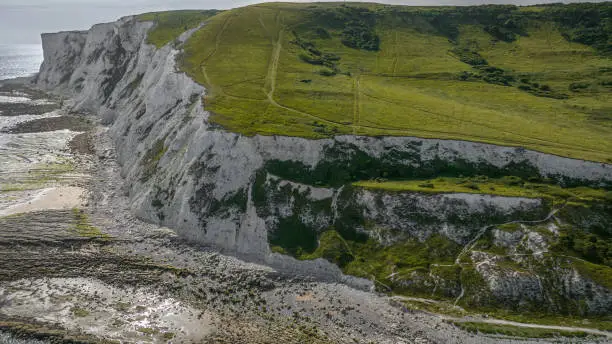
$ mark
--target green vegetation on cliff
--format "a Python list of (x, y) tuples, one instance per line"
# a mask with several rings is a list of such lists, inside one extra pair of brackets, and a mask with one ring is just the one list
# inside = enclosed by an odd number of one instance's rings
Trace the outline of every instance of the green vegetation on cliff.
[(313, 253), (298, 255), (298, 259), (309, 260), (319, 258), (323, 258), (336, 264), (346, 273), (352, 275), (370, 279), (376, 282), (379, 289), (388, 292), (392, 291), (398, 293), (405, 291), (427, 293), (427, 287), (420, 291), (409, 283), (404, 285), (405, 281), (414, 278), (423, 278), (429, 274), (450, 274), (452, 279), (457, 279), (460, 269), (452, 264), (460, 249), (459, 245), (442, 236), (436, 235), (431, 237), (424, 242), (416, 240), (409, 240), (391, 245), (382, 245), (373, 238), (366, 241), (346, 240), (336, 231), (332, 229), (320, 235), (318, 248)]
[(286, 135), (320, 138), (339, 134), (394, 135), (468, 140), (523, 147), (559, 155), (605, 162), (612, 161), (611, 89), (612, 81), (612, 62), (610, 58), (610, 3), (522, 7), (504, 6), (452, 7), (414, 7), (351, 3), (299, 4), (276, 3), (256, 5), (217, 13), (177, 12), (150, 14), (142, 18), (159, 21), (149, 39), (159, 46), (184, 29), (207, 23), (186, 42), (182, 69), (209, 89), (205, 106), (213, 113), (211, 120), (230, 130), (248, 135)]
[(525, 181), (517, 177), (491, 178), (484, 176), (478, 176), (469, 178), (448, 178), (444, 177), (428, 180), (386, 181), (376, 181), (376, 180), (356, 182), (354, 186), (370, 189), (376, 189), (399, 192), (442, 193), (460, 193), (483, 194), (511, 197), (541, 198), (556, 201), (568, 201), (576, 203), (606, 200), (609, 196), (610, 191), (585, 187), (564, 188), (554, 184)]

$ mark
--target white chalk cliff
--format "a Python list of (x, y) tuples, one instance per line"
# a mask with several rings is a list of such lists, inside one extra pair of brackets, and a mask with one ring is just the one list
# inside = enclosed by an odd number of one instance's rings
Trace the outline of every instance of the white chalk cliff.
[[(354, 189), (344, 180), (324, 186), (314, 185), (305, 177), (282, 175), (289, 165), (296, 171), (315, 171), (349, 164), (365, 157), (377, 162), (379, 168), (434, 171), (460, 165), (464, 168), (495, 170), (501, 172), (527, 169), (542, 176), (563, 180), (578, 180), (595, 184), (612, 183), (612, 165), (566, 158), (513, 147), (503, 147), (480, 143), (403, 137), (383, 137), (339, 136), (332, 139), (312, 140), (297, 137), (265, 136), (249, 137), (226, 131), (209, 122), (209, 115), (201, 101), (207, 90), (178, 69), (176, 60), (181, 44), (169, 44), (160, 49), (146, 43), (147, 32), (154, 24), (127, 17), (113, 23), (96, 25), (88, 31), (43, 34), (44, 62), (36, 81), (39, 87), (64, 95), (74, 110), (94, 113), (101, 117), (115, 143), (132, 206), (131, 211), (143, 219), (170, 227), (188, 240), (217, 247), (224, 252), (266, 263), (278, 268), (309, 274), (332, 280), (346, 280), (337, 266), (324, 260), (301, 261), (270, 251), (269, 237), (284, 219), (296, 216), (304, 225), (316, 231), (323, 230), (342, 218), (342, 210), (353, 207), (364, 218), (422, 240), (435, 233), (443, 234), (460, 245), (467, 245), (484, 226), (518, 219), (534, 220), (544, 217), (549, 210), (539, 200), (478, 195), (439, 195), (397, 194)], [(539, 302), (546, 299), (544, 288), (537, 287), (537, 277), (522, 276), (518, 285), (528, 285), (530, 292), (526, 297), (513, 294), (517, 287), (507, 286), (513, 278), (509, 272), (495, 273), (495, 262), (482, 255), (473, 258), (483, 263), (478, 271), (489, 285), (492, 293), (509, 302), (531, 300)], [(612, 310), (612, 296), (605, 288), (596, 286), (589, 301), (595, 314)], [(583, 285), (587, 283), (568, 270), (560, 278), (567, 284)], [(371, 282), (350, 279), (367, 287)], [(427, 220), (410, 214), (429, 214)], [(184, 41), (190, 36), (187, 32), (178, 39)], [(275, 193), (287, 196), (274, 198)]]

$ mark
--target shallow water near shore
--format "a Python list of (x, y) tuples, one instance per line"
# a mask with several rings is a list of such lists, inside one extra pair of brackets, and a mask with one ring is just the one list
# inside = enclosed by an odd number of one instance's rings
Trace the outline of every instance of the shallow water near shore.
[[(50, 99), (35, 99), (22, 90), (14, 90), (0, 95), (0, 104), (11, 111), (11, 116), (5, 116), (0, 112), (0, 172), (0, 217), (19, 213), (52, 209), (57, 210), (74, 208), (82, 204), (84, 190), (72, 182), (82, 178), (82, 174), (77, 171), (75, 158), (67, 144), (81, 132), (68, 129), (53, 130), (52, 122), (62, 119), (63, 110)], [(31, 111), (41, 106), (54, 106), (51, 112)], [(18, 132), (20, 127), (27, 126), (31, 129), (23, 133)], [(39, 126), (31, 125), (44, 120), (45, 125)], [(25, 105), (25, 107), (14, 108), (10, 105)], [(17, 130), (16, 134), (10, 131)]]
[(29, 76), (37, 72), (43, 60), (43, 54), (41, 45), (37, 44), (0, 44), (0, 80)]

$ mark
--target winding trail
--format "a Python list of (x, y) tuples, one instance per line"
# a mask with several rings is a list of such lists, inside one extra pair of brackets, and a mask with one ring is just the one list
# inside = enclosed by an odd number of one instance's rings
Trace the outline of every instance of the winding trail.
[(280, 54), (282, 50), (282, 42), (284, 31), (280, 29), (278, 36), (277, 42), (275, 43), (271, 60), (269, 67), (268, 74), (266, 78), (266, 83), (265, 88), (269, 88), (267, 95), (268, 100), (273, 104), (277, 105), (273, 98), (276, 87), (276, 82), (278, 69), (280, 58)]
[(471, 318), (472, 317), (464, 318), (452, 318), (450, 317), (446, 320), (452, 320), (458, 322), (469, 322), (502, 325), (512, 326), (526, 328), (531, 328), (546, 329), (563, 331), (574, 332), (579, 331), (595, 335), (604, 336), (612, 340), (612, 332), (593, 329), (591, 328), (573, 327), (567, 326), (547, 325), (535, 324), (523, 323), (499, 319), (493, 319)]
[(528, 220), (516, 220), (500, 224), (488, 225), (483, 227), (471, 241), (466, 244), (455, 260), (455, 265), (460, 265), (460, 260), (468, 251), (472, 250), (476, 243), (489, 229), (500, 226), (514, 224), (534, 224), (543, 223), (548, 221), (553, 218), (555, 214), (556, 214), (566, 206), (564, 206), (552, 210), (544, 219), (540, 220), (526, 221)]
[[(427, 312), (426, 313), (436, 316), (444, 320), (461, 323), (462, 322), (466, 322), (490, 324), (512, 326), (523, 328), (532, 328), (556, 330), (563, 331), (574, 332), (581, 331), (590, 334), (612, 338), (612, 332), (608, 331), (598, 330), (593, 328), (575, 327), (570, 326), (550, 325), (517, 322), (508, 320), (487, 318), (473, 317), (475, 316), (455, 317)], [(389, 299), (400, 301), (414, 301), (429, 304), (440, 304), (440, 301), (423, 298), (395, 295)]]
[(205, 80), (208, 86), (214, 89), (214, 85), (211, 81), (206, 69), (206, 64), (217, 52), (220, 46), (221, 38), (223, 34), (227, 28), (233, 16), (229, 16), (225, 21), (221, 29), (217, 34), (215, 38), (215, 47), (208, 56), (204, 58), (200, 65), (201, 70)]

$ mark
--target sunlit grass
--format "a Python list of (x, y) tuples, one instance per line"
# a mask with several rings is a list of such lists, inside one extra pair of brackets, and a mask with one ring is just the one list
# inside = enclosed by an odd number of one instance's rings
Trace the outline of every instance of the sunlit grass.
[[(334, 8), (342, 4), (262, 4), (223, 12), (207, 19), (209, 13), (185, 12), (181, 18), (192, 26), (206, 18), (206, 25), (194, 34), (186, 44), (182, 69), (209, 89), (204, 104), (212, 114), (211, 120), (228, 130), (248, 135), (283, 135), (319, 138), (348, 133), (367, 135), (387, 135), (466, 140), (527, 148), (563, 156), (612, 163), (612, 126), (609, 119), (612, 94), (604, 83), (612, 79), (612, 61), (599, 55), (590, 47), (566, 41), (552, 23), (543, 22), (530, 26), (527, 35), (511, 43), (493, 41), (481, 26), (462, 25), (457, 45), (473, 45), (490, 64), (522, 78), (553, 88), (557, 93), (570, 95), (568, 100), (539, 97), (514, 87), (499, 86), (479, 81), (459, 81), (458, 74), (474, 70), (450, 52), (456, 45), (445, 37), (432, 33), (426, 24), (416, 21), (409, 25), (393, 18), (378, 24), (376, 31), (381, 39), (381, 51), (356, 50), (342, 45), (340, 29), (328, 28), (329, 38), (315, 35), (316, 22), (309, 15), (314, 8)], [(336, 76), (320, 76), (321, 66), (309, 64), (298, 58), (303, 49), (293, 43), (297, 36), (314, 44), (320, 51), (338, 56)], [(158, 26), (149, 37), (164, 43), (180, 29), (171, 15), (149, 14), (168, 24)], [(568, 89), (575, 81), (587, 84), (583, 91), (573, 92)], [(362, 5), (378, 11), (380, 5)]]

